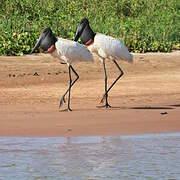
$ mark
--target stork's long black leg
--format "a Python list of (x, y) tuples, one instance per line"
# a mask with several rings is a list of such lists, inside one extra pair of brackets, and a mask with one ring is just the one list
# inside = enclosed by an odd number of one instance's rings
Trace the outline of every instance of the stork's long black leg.
[(106, 102), (105, 107), (107, 108), (111, 107), (108, 102), (108, 98), (107, 85), (107, 77), (105, 64), (105, 60), (103, 57), (103, 62), (104, 74), (105, 88), (105, 94)]
[[(105, 98), (107, 98), (105, 97), (109, 94), (108, 93), (115, 84), (121, 77), (124, 73), (123, 71), (115, 60), (113, 60), (113, 61), (118, 68), (120, 72), (120, 74), (116, 79), (111, 85), (108, 89), (106, 93), (104, 94), (102, 99), (101, 99), (100, 103), (103, 103)], [(107, 95), (106, 94), (107, 92)]]
[(71, 72), (71, 66), (69, 64), (69, 89), (68, 102), (68, 111), (72, 111), (70, 107), (70, 97), (72, 84), (70, 83), (72, 83)]
[[(69, 66), (76, 76), (75, 80), (72, 82), (71, 87), (73, 86), (75, 82), (79, 79), (79, 76), (72, 66), (71, 65)], [(63, 96), (62, 96), (60, 101), (59, 108), (63, 105), (63, 102), (65, 102), (65, 97), (68, 92), (69, 92), (69, 87)]]
[[(71, 83), (71, 87), (69, 84), (69, 87), (65, 93), (61, 98), (59, 106), (59, 109), (63, 104), (64, 101), (65, 103), (65, 99), (64, 99), (66, 95), (74, 84), (79, 78), (79, 76), (72, 66), (70, 64), (69, 67), (69, 83)], [(73, 71), (76, 76), (75, 80), (72, 82), (71, 73), (71, 69)], [(68, 105), (70, 100), (71, 99), (68, 99)]]

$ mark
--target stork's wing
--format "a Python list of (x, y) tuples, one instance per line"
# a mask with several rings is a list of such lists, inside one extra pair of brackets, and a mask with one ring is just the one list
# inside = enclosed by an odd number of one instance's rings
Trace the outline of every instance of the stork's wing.
[(90, 51), (83, 45), (73, 41), (61, 38), (58, 38), (58, 41), (56, 43), (56, 47), (57, 51), (60, 56), (66, 57), (67, 61), (71, 62), (84, 61), (93, 61), (93, 57)]
[(98, 47), (100, 48), (106, 53), (110, 56), (115, 57), (113, 58), (125, 60), (129, 62), (133, 62), (133, 58), (132, 54), (129, 53), (128, 49), (122, 41), (118, 39), (99, 33), (97, 33), (94, 40), (94, 44)]

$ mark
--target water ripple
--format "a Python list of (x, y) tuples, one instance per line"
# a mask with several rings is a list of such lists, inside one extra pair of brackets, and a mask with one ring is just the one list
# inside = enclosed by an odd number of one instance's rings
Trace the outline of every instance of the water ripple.
[(104, 137), (100, 136), (84, 137), (49, 137), (45, 138), (11, 137), (0, 137), (0, 179), (5, 180), (15, 180), (28, 179), (32, 180), (43, 179), (52, 180), (50, 179), (77, 180), (109, 180), (126, 179), (131, 180), (138, 179), (180, 179), (180, 158), (180, 133), (168, 133), (166, 134), (154, 134), (130, 136), (110, 136)]

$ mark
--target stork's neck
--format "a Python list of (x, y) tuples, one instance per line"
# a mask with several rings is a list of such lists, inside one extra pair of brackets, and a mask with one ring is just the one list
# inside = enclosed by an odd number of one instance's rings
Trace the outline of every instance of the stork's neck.
[(56, 47), (53, 43), (53, 46), (52, 44), (50, 48), (48, 48), (47, 53), (48, 53), (52, 54), (56, 49)]
[(89, 40), (84, 44), (87, 46), (91, 45), (92, 43), (93, 45), (94, 39), (95, 38)]

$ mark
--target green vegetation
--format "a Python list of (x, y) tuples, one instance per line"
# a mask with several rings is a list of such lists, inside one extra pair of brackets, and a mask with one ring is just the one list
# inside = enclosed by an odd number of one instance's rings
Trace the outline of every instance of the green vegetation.
[(86, 17), (90, 20), (91, 25), (95, 32), (101, 32), (122, 39), (128, 47), (130, 51), (137, 52), (159, 51), (166, 52), (171, 51), (174, 47), (179, 48), (180, 38), (180, 3), (176, 0), (100, 0), (52, 0), (48, 1), (42, 0), (0, 0), (0, 55), (20, 55), (29, 53), (34, 45), (41, 32), (45, 27), (50, 26), (56, 35), (69, 39), (73, 39), (76, 28), (81, 18)]

